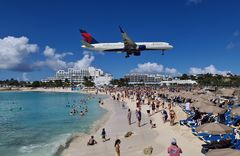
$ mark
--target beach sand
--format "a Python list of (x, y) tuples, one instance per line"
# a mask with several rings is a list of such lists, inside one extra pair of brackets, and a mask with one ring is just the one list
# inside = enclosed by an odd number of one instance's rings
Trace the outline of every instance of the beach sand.
[[(91, 134), (84, 137), (79, 137), (75, 139), (71, 142), (69, 147), (62, 152), (61, 156), (92, 156), (96, 155), (101, 156), (114, 156), (114, 143), (117, 138), (121, 140), (121, 155), (126, 156), (139, 156), (144, 155), (143, 150), (145, 148), (151, 146), (153, 147), (153, 151), (152, 155), (168, 156), (167, 152), (167, 148), (170, 144), (170, 142), (173, 137), (177, 139), (178, 146), (182, 148), (184, 156), (204, 156), (201, 152), (201, 144), (204, 143), (191, 133), (191, 130), (185, 126), (176, 125), (171, 127), (168, 121), (165, 125), (162, 121), (161, 113), (157, 113), (151, 116), (152, 117), (147, 117), (146, 112), (146, 106), (142, 106), (142, 127), (138, 128), (135, 115), (135, 105), (134, 101), (126, 100), (127, 103), (132, 112), (132, 120), (133, 124), (129, 126), (127, 119), (127, 109), (123, 109), (120, 102), (114, 101), (109, 98), (105, 99), (103, 107), (108, 110), (108, 120), (96, 131)], [(180, 108), (176, 107), (174, 109), (177, 114), (177, 120), (186, 118), (185, 114)], [(102, 128), (106, 129), (107, 136), (110, 140), (103, 143), (100, 137)], [(87, 143), (91, 135), (94, 135), (96, 140), (98, 144), (91, 146), (87, 146)], [(149, 122), (150, 119), (157, 124), (157, 128), (151, 129)], [(135, 134), (128, 138), (123, 138), (127, 131), (131, 131)]]

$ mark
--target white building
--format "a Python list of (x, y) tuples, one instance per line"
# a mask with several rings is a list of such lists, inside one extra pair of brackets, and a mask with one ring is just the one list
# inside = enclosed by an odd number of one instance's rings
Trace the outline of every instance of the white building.
[(113, 78), (110, 74), (104, 73), (101, 69), (97, 69), (93, 67), (88, 67), (90, 68), (77, 70), (73, 68), (69, 68), (67, 71), (61, 70), (57, 71), (56, 73), (55, 80), (60, 80), (63, 82), (65, 82), (66, 79), (68, 79), (68, 81), (72, 83), (79, 84), (83, 83), (84, 79), (84, 77), (91, 78), (96, 85), (97, 86), (108, 85)]
[(76, 83), (82, 83), (84, 79), (84, 77), (89, 77), (90, 75), (89, 70), (86, 69), (76, 70), (72, 68), (69, 68), (68, 71), (60, 70), (56, 72), (56, 79), (58, 80), (62, 80), (64, 82), (67, 78), (69, 82)]
[(95, 78), (94, 81), (94, 82), (96, 86), (100, 86), (109, 85), (111, 80), (114, 78), (109, 74), (106, 74)]
[(173, 79), (175, 80), (167, 81), (162, 81), (161, 80), (160, 85), (168, 85), (166, 86), (171, 85), (193, 85), (197, 84), (197, 82), (193, 80), (185, 80)]
[(137, 73), (133, 74), (128, 74), (123, 77), (126, 79), (128, 79), (129, 84), (142, 84), (140, 83), (149, 84), (158, 84), (162, 81), (166, 79), (166, 77), (162, 75), (158, 74), (140, 74)]

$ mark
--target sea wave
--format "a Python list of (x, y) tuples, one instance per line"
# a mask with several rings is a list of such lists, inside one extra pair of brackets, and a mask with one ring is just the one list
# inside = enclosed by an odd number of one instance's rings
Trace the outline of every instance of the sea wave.
[(58, 146), (53, 154), (53, 156), (60, 156), (63, 151), (68, 148), (69, 148), (70, 144), (77, 138), (81, 137), (85, 137), (87, 135), (84, 133), (80, 133), (76, 134), (73, 134), (66, 139), (65, 143), (61, 144)]
[(82, 134), (71, 134), (67, 133), (69, 134), (62, 134), (57, 137), (56, 137), (48, 142), (49, 143), (41, 144), (33, 144), (25, 146), (20, 147), (19, 150), (20, 155), (25, 156), (43, 156), (41, 155), (48, 156), (59, 156), (63, 149), (68, 148), (70, 143), (76, 138), (84, 135)]

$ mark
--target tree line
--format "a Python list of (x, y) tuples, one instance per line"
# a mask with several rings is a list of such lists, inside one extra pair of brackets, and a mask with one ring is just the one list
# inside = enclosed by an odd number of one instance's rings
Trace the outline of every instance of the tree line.
[[(229, 73), (226, 76), (220, 75), (207, 74), (191, 75), (184, 74), (180, 76), (176, 77), (177, 78), (181, 80), (194, 80), (199, 84), (197, 85), (204, 86), (208, 86), (225, 87), (240, 87), (240, 76), (238, 75), (233, 75)], [(115, 85), (120, 87), (123, 86), (128, 86), (129, 84), (128, 85), (129, 80), (124, 78), (119, 78), (121, 79), (113, 79), (111, 82), (112, 85)]]
[[(32, 81), (34, 82), (26, 81), (19, 81), (12, 78), (11, 79), (1, 80), (0, 81), (0, 87), (31, 87), (35, 88), (40, 87), (72, 87), (76, 84), (70, 82), (68, 79), (65, 79), (65, 81), (59, 80), (51, 80), (46, 82), (38, 81)], [(83, 85), (87, 87), (93, 87), (95, 85), (92, 81), (91, 79), (87, 78), (84, 77)]]
[(189, 79), (194, 80), (199, 84), (197, 85), (206, 86), (211, 86), (228, 87), (240, 87), (240, 76), (238, 75), (233, 75), (229, 73), (225, 76), (216, 74), (217, 75), (215, 75), (208, 73), (208, 74), (190, 75), (184, 74), (178, 78), (182, 79), (180, 80), (185, 80)]

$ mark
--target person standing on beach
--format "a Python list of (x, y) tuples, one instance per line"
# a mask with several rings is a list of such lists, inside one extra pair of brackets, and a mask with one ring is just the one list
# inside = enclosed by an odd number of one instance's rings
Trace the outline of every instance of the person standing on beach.
[(102, 130), (102, 131), (101, 135), (104, 143), (105, 140), (106, 142), (106, 132), (104, 127)]
[(142, 126), (141, 125), (141, 113), (140, 109), (138, 110), (137, 111), (137, 115), (136, 113), (138, 122), (138, 127)]
[(162, 112), (163, 123), (165, 123), (167, 121), (168, 117), (168, 116), (167, 112), (164, 108)]
[(120, 156), (120, 143), (121, 143), (120, 139), (117, 139), (115, 142), (115, 146), (114, 144), (115, 150), (115, 154), (116, 156)]
[(132, 110), (128, 109), (128, 115), (127, 116), (129, 125), (131, 125), (131, 111)]
[(148, 103), (147, 112), (149, 118), (151, 114), (150, 115), (151, 106), (149, 101)]
[(174, 110), (171, 109), (169, 113), (170, 119), (170, 125), (173, 126), (175, 122), (176, 114), (174, 111)]
[(180, 156), (181, 152), (182, 154), (182, 149), (179, 147), (178, 146), (175, 138), (173, 138), (171, 142), (171, 146), (168, 147), (168, 152), (169, 156)]

